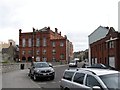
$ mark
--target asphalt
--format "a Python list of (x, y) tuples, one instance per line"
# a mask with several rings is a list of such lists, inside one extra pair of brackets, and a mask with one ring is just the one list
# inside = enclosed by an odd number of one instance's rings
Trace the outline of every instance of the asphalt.
[(7, 73), (3, 73), (2, 76), (2, 88), (41, 88), (31, 80), (28, 76), (28, 71), (29, 73), (28, 69), (23, 69), (25, 70), (19, 70)]
[[(16, 89), (21, 88), (27, 88), (25, 89), (29, 88), (30, 89), (31, 88), (36, 89), (36, 88), (40, 90), (42, 88), (37, 84), (31, 79), (30, 80), (30, 76), (29, 78), (28, 75), (29, 69), (24, 69), (22, 70), (16, 70), (11, 72), (5, 73), (0, 74), (1, 77), (2, 75), (2, 81), (1, 79), (2, 83), (2, 88), (5, 88), (2, 90), (6, 90), (6, 88), (18, 88)], [(53, 67), (57, 67), (64, 66), (67, 64), (56, 63), (52, 63)]]
[[(41, 87), (35, 83), (32, 79), (31, 80), (29, 76), (28, 78), (28, 75), (29, 69), (24, 69), (22, 70), (18, 70), (6, 73), (2, 73), (2, 81), (1, 79), (2, 83), (2, 88), (5, 88), (3, 90), (6, 88), (27, 88), (25, 89), (30, 88), (34, 88), (32, 89), (39, 88), (40, 90)], [(52, 63), (53, 64), (53, 68), (54, 67), (64, 66), (66, 64)]]

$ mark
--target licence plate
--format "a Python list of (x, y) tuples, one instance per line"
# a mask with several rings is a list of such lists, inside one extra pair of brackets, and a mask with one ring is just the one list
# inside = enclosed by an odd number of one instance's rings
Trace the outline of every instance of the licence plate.
[(43, 73), (43, 75), (48, 75), (45, 73)]

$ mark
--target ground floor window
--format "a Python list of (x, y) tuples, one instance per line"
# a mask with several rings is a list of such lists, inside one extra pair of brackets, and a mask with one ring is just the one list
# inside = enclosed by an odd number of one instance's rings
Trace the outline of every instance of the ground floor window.
[(40, 61), (40, 57), (38, 55), (36, 58), (36, 61)]
[(44, 57), (43, 56), (42, 61), (46, 62), (48, 60), (46, 59), (48, 58)]
[(115, 67), (115, 57), (109, 57), (109, 66), (114, 67)]
[(32, 57), (28, 57), (28, 62), (31, 62), (32, 61)]
[(22, 58), (23, 63), (24, 62), (26, 61), (26, 57), (24, 55)]

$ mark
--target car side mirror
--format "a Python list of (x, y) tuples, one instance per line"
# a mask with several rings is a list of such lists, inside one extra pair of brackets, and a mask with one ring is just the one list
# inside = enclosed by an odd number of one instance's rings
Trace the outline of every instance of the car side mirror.
[(48, 64), (50, 65), (48, 66), (53, 67), (51, 63)]
[(100, 86), (93, 86), (93, 90), (101, 90)]

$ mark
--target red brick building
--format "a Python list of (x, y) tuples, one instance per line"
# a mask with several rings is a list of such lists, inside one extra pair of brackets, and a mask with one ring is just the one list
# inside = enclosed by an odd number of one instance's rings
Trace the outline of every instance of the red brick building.
[(112, 27), (108, 28), (110, 27), (103, 27), (102, 26), (98, 27), (90, 36), (89, 34), (89, 43), (90, 47), (89, 49), (90, 53), (89, 58), (90, 56), (89, 60), (90, 64), (98, 63), (102, 63), (108, 65), (109, 65), (116, 68), (116, 69), (120, 70), (120, 33), (114, 30), (114, 28)]
[(66, 34), (65, 36), (61, 36), (61, 32), (58, 33), (58, 29), (56, 28), (55, 27), (55, 32), (54, 32), (49, 28), (51, 27), (45, 27), (39, 30), (37, 30), (33, 28), (33, 32), (25, 32), (23, 34), (21, 28), (19, 31), (19, 48), (20, 54), (19, 54), (21, 62), (22, 61), (33, 61), (31, 60), (38, 61), (62, 61), (69, 62), (69, 60), (73, 58), (73, 47), (72, 42), (71, 42), (68, 40)]

